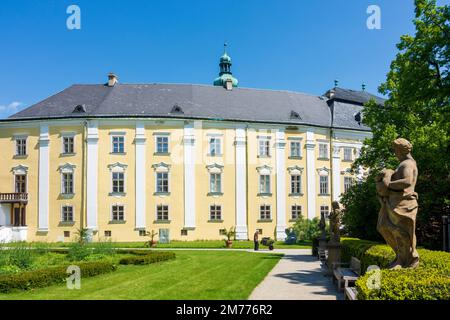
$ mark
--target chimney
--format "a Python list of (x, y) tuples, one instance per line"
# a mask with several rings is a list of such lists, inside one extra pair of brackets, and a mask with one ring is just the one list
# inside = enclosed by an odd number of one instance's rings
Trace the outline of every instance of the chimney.
[(232, 79), (226, 79), (225, 84), (225, 88), (227, 91), (231, 91), (233, 86), (232, 83)]
[(113, 73), (109, 73), (108, 76), (108, 81), (107, 85), (110, 87), (113, 87), (117, 82), (118, 84), (118, 77)]

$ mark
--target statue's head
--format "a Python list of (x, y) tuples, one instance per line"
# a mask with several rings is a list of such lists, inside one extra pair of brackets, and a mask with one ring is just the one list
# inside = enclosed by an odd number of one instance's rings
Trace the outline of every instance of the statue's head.
[(393, 146), (395, 154), (399, 160), (401, 160), (405, 158), (412, 150), (412, 144), (407, 140), (403, 138), (399, 138), (395, 140), (394, 139)]
[(335, 209), (340, 209), (340, 205), (338, 201), (333, 201), (332, 204), (332, 209), (337, 210)]

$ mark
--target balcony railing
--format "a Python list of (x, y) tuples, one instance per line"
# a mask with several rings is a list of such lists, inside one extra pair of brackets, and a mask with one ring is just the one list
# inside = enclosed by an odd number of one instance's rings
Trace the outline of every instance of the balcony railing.
[(0, 203), (27, 203), (28, 201), (28, 193), (0, 193)]

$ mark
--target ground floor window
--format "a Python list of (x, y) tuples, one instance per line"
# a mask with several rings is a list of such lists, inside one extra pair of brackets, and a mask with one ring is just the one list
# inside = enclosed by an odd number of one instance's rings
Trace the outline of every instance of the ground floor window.
[(292, 205), (291, 208), (291, 216), (292, 220), (296, 220), (297, 219), (301, 216), (302, 212), (302, 207), (298, 205)]
[(61, 221), (64, 222), (73, 222), (73, 207), (71, 206), (63, 206), (62, 209), (62, 214)]
[(108, 231), (104, 231), (104, 236), (107, 237), (111, 237), (111, 233), (112, 234), (110, 230), (106, 230)]
[(210, 208), (210, 220), (221, 220), (221, 206), (219, 205), (211, 205)]
[(124, 221), (124, 206), (122, 205), (113, 205), (112, 208), (112, 220), (115, 221)]
[(157, 220), (164, 221), (168, 221), (169, 219), (169, 212), (168, 205), (158, 205), (157, 208)]
[(260, 219), (263, 220), (267, 220), (271, 219), (271, 209), (270, 205), (261, 205), (260, 208)]
[(320, 206), (320, 210), (321, 216), (323, 213), (325, 217), (328, 216), (329, 212), (329, 207), (327, 206)]

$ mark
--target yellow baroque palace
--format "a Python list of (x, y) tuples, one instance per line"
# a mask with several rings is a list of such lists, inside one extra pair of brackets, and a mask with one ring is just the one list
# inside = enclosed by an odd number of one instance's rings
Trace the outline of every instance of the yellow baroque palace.
[(296, 92), (239, 88), (231, 72), (231, 58), (225, 54), (220, 59), (220, 73), (213, 86), (184, 84), (123, 84), (111, 73), (106, 84), (74, 85), (0, 122), (0, 241), (72, 241), (78, 228), (88, 228), (94, 240), (109, 238), (115, 241), (142, 241), (146, 231), (157, 231), (161, 242), (175, 240), (223, 239), (224, 229), (236, 228), (236, 239), (250, 239), (257, 229), (262, 235), (283, 240), (286, 236), (285, 230), (300, 216), (311, 219), (329, 211), (333, 200), (338, 200), (342, 193), (364, 173), (352, 174), (349, 169), (359, 153), (364, 139), (371, 136), (369, 129), (362, 124), (361, 105), (372, 98), (382, 103), (382, 99), (367, 93), (334, 87), (322, 96), (309, 95)]

